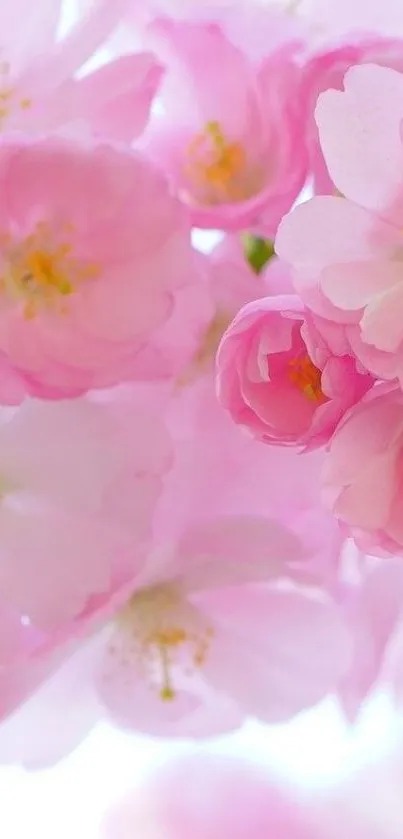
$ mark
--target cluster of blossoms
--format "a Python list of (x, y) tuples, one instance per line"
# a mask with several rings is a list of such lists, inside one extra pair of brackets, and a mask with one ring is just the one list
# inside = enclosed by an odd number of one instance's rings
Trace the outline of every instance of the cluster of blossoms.
[[(62, 0), (37, 0), (29, 29), (20, 28), (27, 0), (0, 4), (0, 763), (50, 765), (71, 751), (102, 716), (121, 728), (164, 736), (206, 737), (238, 728), (249, 715), (267, 723), (282, 722), (333, 694), (352, 720), (380, 679), (403, 701), (403, 41), (371, 31), (341, 34), (335, 44), (309, 16), (258, 1), (98, 0), (82, 3), (79, 19), (61, 36)], [(212, 230), (218, 242), (209, 250), (197, 245)]]

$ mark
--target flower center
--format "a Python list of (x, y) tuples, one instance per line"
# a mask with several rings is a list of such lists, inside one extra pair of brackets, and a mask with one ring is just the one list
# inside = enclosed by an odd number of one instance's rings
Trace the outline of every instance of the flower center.
[[(98, 273), (97, 265), (85, 262), (74, 259), (72, 244), (63, 237), (56, 235), (45, 222), (38, 222), (33, 233), (18, 243), (14, 243), (8, 233), (0, 235), (0, 244), (3, 248), (3, 268), (0, 274), (0, 289), (4, 290), (11, 298), (22, 302), (24, 316), (28, 319), (35, 317), (39, 310), (45, 306), (61, 312), (65, 311), (65, 304), (61, 302), (76, 290), (77, 285), (86, 279), (95, 277)], [(71, 234), (73, 229), (71, 225), (66, 225), (63, 232)]]
[(0, 129), (2, 129), (6, 120), (13, 110), (25, 111), (32, 106), (32, 100), (28, 97), (19, 95), (17, 90), (10, 82), (9, 76), (10, 74), (10, 66), (8, 62), (0, 62)]
[(288, 374), (289, 378), (307, 398), (313, 401), (324, 401), (326, 398), (323, 393), (321, 387), (321, 372), (312, 362), (308, 355), (304, 355), (296, 358), (289, 362), (289, 369)]
[(187, 150), (187, 162), (185, 173), (194, 186), (202, 193), (203, 199), (206, 203), (215, 204), (244, 200), (254, 194), (256, 190), (256, 184), (250, 180), (245, 150), (240, 142), (227, 140), (218, 121), (209, 121), (201, 132), (194, 137)]
[(199, 375), (202, 375), (208, 371), (213, 363), (218, 346), (223, 335), (228, 326), (231, 321), (231, 317), (222, 311), (217, 311), (215, 315), (203, 333), (200, 344), (188, 366), (179, 377), (177, 381), (177, 385), (181, 386), (189, 384), (196, 380)]
[(140, 662), (146, 678), (162, 700), (171, 701), (176, 697), (175, 678), (178, 674), (190, 674), (204, 663), (212, 636), (212, 631), (196, 608), (183, 597), (175, 585), (167, 584), (146, 589), (134, 595), (118, 619), (120, 628), (133, 644), (133, 651)]

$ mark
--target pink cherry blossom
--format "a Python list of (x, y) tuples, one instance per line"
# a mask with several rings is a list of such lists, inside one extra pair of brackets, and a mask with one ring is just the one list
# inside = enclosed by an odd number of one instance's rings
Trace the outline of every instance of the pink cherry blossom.
[(324, 156), (333, 182), (343, 197), (329, 196), (317, 197), (297, 207), (280, 225), (276, 245), (279, 255), (295, 267), (294, 283), (303, 300), (317, 313), (344, 325), (346, 339), (364, 367), (380, 378), (403, 380), (403, 334), (400, 313), (403, 292), (401, 259), (403, 211), (403, 148), (401, 134), (403, 111), (403, 75), (387, 68), (368, 65), (351, 68), (345, 77), (345, 91), (328, 91), (322, 94), (318, 102), (317, 117)]
[(149, 27), (147, 42), (167, 69), (161, 91), (161, 113), (156, 112), (141, 140), (142, 147), (169, 172), (183, 201), (190, 207), (194, 224), (203, 227), (237, 231), (263, 220), (262, 228), (268, 236), (274, 233), (281, 217), (291, 206), (303, 186), (306, 175), (306, 153), (302, 139), (304, 114), (299, 101), (299, 73), (293, 59), (294, 46), (290, 44), (269, 53), (263, 61), (255, 63), (225, 35), (218, 25), (175, 21), (161, 18)]
[[(4, 669), (1, 676), (2, 715), (10, 715), (0, 728), (0, 761), (43, 765), (73, 749), (99, 716), (107, 714), (117, 726), (161, 736), (204, 737), (236, 729), (249, 714), (269, 722), (283, 721), (315, 703), (336, 688), (350, 661), (350, 639), (337, 609), (326, 596), (320, 598), (261, 582), (274, 571), (274, 559), (279, 564), (294, 552), (295, 543), (281, 526), (247, 516), (234, 519), (220, 517), (189, 530), (174, 553), (151, 557), (141, 587), (133, 590), (129, 598), (113, 611), (110, 604), (75, 626), (80, 639), (86, 629), (90, 640), (48, 654), (37, 654)], [(35, 738), (35, 719), (46, 713), (50, 728), (39, 741)], [(57, 721), (65, 720), (58, 737)]]
[[(92, 600), (85, 611), (57, 633), (37, 640), (33, 655), (26, 641), (19, 656), (6, 658), (0, 682), (0, 715), (7, 719), (0, 730), (0, 759), (38, 765), (50, 762), (75, 746), (98, 717), (107, 714), (121, 727), (167, 736), (206, 736), (237, 728), (248, 714), (272, 722), (287, 719), (336, 688), (349, 665), (350, 639), (340, 612), (331, 595), (343, 542), (337, 522), (319, 505), (318, 488), (322, 459), (311, 453), (304, 460), (286, 449), (259, 447), (248, 437), (244, 438), (215, 401), (211, 377), (206, 375), (175, 394), (165, 418), (175, 447), (175, 458), (154, 513), (152, 546), (145, 561), (135, 553), (132, 578), (120, 586), (113, 582), (110, 592)], [(35, 722), (43, 712), (49, 720), (49, 738), (35, 739)], [(70, 697), (62, 715), (74, 708), (74, 715), (57, 738), (63, 695)], [(314, 594), (300, 584), (323, 586)]]
[(186, 214), (178, 201), (171, 194), (163, 176), (138, 154), (101, 144), (88, 148), (59, 138), (49, 138), (31, 143), (15, 140), (3, 145), (0, 155), (0, 178), (2, 197), (0, 216), (1, 263), (0, 348), (5, 369), (5, 402), (10, 402), (10, 378), (16, 373), (27, 394), (47, 398), (59, 398), (79, 395), (91, 388), (106, 387), (134, 377), (145, 378), (156, 375), (144, 353), (153, 336), (169, 318), (175, 305), (174, 292), (182, 286), (194, 282), (197, 270)]
[(217, 382), (219, 399), (236, 423), (250, 429), (255, 436), (267, 443), (296, 444), (303, 446), (315, 447), (328, 441), (346, 410), (360, 399), (372, 384), (372, 377), (358, 373), (354, 358), (348, 355), (334, 356), (326, 340), (326, 320), (315, 321), (305, 309), (297, 296), (284, 295), (260, 299), (247, 305), (240, 311), (222, 339), (217, 356)]
[(101, 834), (102, 839), (131, 839), (134, 835), (159, 836), (169, 839), (218, 839), (228, 835), (235, 839), (276, 839), (312, 839), (313, 835), (309, 827), (309, 815), (294, 793), (257, 764), (228, 755), (194, 752), (166, 763), (111, 808), (104, 819)]
[(0, 132), (16, 130), (37, 134), (57, 130), (79, 135), (100, 134), (118, 140), (130, 141), (141, 133), (147, 122), (150, 107), (161, 78), (162, 69), (150, 53), (133, 54), (116, 59), (108, 64), (77, 79), (76, 74), (99, 47), (103, 45), (120, 20), (130, 0), (95, 0), (89, 10), (62, 39), (58, 41), (58, 31), (63, 5), (61, 0), (40, 0), (36, 4), (35, 18), (28, 28), (22, 25), (26, 11), (26, 0), (17, 0), (0, 11), (0, 25), (2, 36), (2, 49), (0, 68)]
[[(3, 717), (39, 686), (57, 667), (59, 672), (0, 729), (0, 743), (5, 742), (16, 760), (11, 744), (20, 742), (14, 731), (29, 731), (44, 702), (48, 719), (60, 716), (60, 702), (75, 693), (74, 708), (82, 706), (87, 726), (103, 708), (118, 725), (159, 735), (204, 736), (237, 727), (247, 713), (270, 721), (281, 720), (312, 704), (336, 686), (349, 660), (349, 641), (336, 608), (325, 594), (313, 598), (294, 588), (285, 589), (277, 583), (284, 576), (299, 576), (298, 566), (314, 566), (316, 562), (299, 535), (267, 513), (267, 504), (256, 505), (250, 486), (257, 477), (255, 464), (246, 463), (239, 477), (242, 491), (238, 498), (230, 469), (228, 446), (212, 447), (217, 431), (212, 435), (209, 403), (204, 399), (204, 418), (208, 425), (203, 439), (197, 447), (189, 439), (183, 408), (176, 408), (182, 424), (173, 415), (170, 420), (177, 433), (174, 467), (167, 475), (154, 520), (154, 549), (135, 573), (132, 581), (97, 601), (60, 636), (60, 647), (38, 654), (4, 670), (1, 691)], [(77, 713), (77, 719), (63, 729), (63, 746), (58, 745), (53, 725), (48, 739), (33, 743), (34, 755), (26, 751), (24, 760), (47, 761), (49, 755), (75, 745), (83, 730), (83, 718)], [(53, 691), (59, 699), (52, 712)], [(239, 452), (233, 451), (234, 466), (239, 460)], [(297, 524), (301, 516), (300, 510), (294, 509)], [(329, 660), (329, 644), (334, 652)], [(87, 679), (76, 675), (85, 671)]]
[[(12, 645), (23, 654), (26, 644), (44, 642), (38, 631), (54, 631), (80, 614), (90, 598), (108, 591), (113, 584), (132, 575), (134, 555), (138, 564), (148, 547), (154, 510), (161, 487), (161, 474), (169, 468), (171, 454), (169, 437), (157, 410), (143, 400), (132, 396), (110, 403), (96, 403), (85, 400), (51, 403), (28, 400), (19, 409), (9, 409), (0, 426), (0, 456), (2, 464), (0, 517), (2, 534), (0, 565), (1, 612), (9, 624), (7, 645), (12, 646), (6, 657), (13, 660)], [(22, 632), (16, 615), (24, 616), (27, 633)]]
[(331, 442), (326, 462), (324, 477), (325, 496), (334, 514), (350, 527), (359, 544), (370, 553), (400, 552), (403, 544), (403, 490), (400, 468), (403, 446), (403, 394), (399, 388), (393, 388), (389, 385), (379, 385), (349, 412), (337, 430)]

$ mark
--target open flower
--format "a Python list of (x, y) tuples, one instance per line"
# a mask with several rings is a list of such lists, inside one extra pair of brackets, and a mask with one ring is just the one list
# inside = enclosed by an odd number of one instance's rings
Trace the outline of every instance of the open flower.
[[(25, 699), (31, 698), (0, 728), (0, 758), (34, 763), (56, 760), (76, 745), (98, 717), (107, 714), (120, 726), (163, 736), (206, 736), (237, 728), (248, 714), (272, 722), (286, 719), (334, 690), (349, 664), (350, 642), (331, 592), (343, 542), (338, 522), (319, 504), (318, 489), (322, 458), (317, 451), (300, 458), (294, 449), (258, 446), (249, 436), (243, 435), (218, 406), (211, 379), (206, 376), (176, 393), (165, 418), (176, 451), (171, 471), (164, 473), (163, 486), (153, 518), (153, 542), (145, 557), (132, 556), (132, 576), (119, 586), (116, 577), (108, 593), (93, 599), (69, 626), (36, 641), (34, 656), (27, 641), (18, 657), (8, 652), (0, 681), (0, 713), (4, 719)], [(36, 739), (34, 720), (46, 713), (50, 736)], [(121, 507), (115, 495), (115, 510)]]
[(161, 91), (161, 112), (154, 115), (141, 141), (143, 146), (166, 170), (175, 182), (179, 194), (191, 209), (194, 222), (197, 226), (235, 231), (242, 229), (264, 217), (264, 228), (268, 236), (273, 234), (281, 217), (291, 206), (303, 186), (306, 175), (306, 152), (301, 141), (303, 116), (298, 97), (299, 75), (293, 60), (293, 44), (275, 50), (256, 66), (246, 53), (232, 43), (218, 26), (160, 19), (149, 27), (149, 43), (167, 69)]
[(222, 339), (217, 356), (217, 376), (218, 396), (224, 407), (228, 409), (235, 422), (248, 428), (263, 442), (300, 445), (312, 448), (328, 441), (347, 409), (361, 398), (373, 382), (371, 376), (358, 373), (354, 357), (347, 353), (336, 355), (331, 348), (333, 325), (323, 319), (313, 318), (297, 297), (290, 295), (264, 298), (248, 304), (240, 311)]
[(318, 196), (294, 209), (281, 223), (276, 240), (277, 253), (295, 267), (294, 285), (304, 301), (313, 311), (344, 326), (344, 332), (351, 349), (365, 368), (378, 378), (403, 380), (403, 324), (401, 316), (403, 297), (402, 227), (403, 223), (403, 155), (402, 132), (403, 106), (403, 75), (386, 67), (368, 65), (351, 68), (346, 75), (344, 91), (329, 90), (320, 96), (316, 113), (323, 152), (329, 172), (340, 196)]
[[(0, 727), (0, 759), (42, 763), (74, 747), (100, 714), (107, 714), (118, 726), (162, 736), (207, 736), (236, 728), (248, 714), (270, 722), (282, 721), (317, 702), (336, 686), (349, 663), (350, 641), (336, 608), (326, 596), (317, 597), (269, 584), (299, 553), (298, 541), (286, 528), (272, 521), (253, 516), (215, 517), (189, 528), (179, 543), (159, 547), (137, 576), (130, 594), (129, 587), (71, 627), (67, 647), (33, 655), (4, 669), (1, 678), (3, 716), (36, 690), (36, 694)], [(45, 734), (38, 743), (33, 735), (21, 738), (21, 729), (29, 732), (41, 706), (49, 722), (49, 741)]]
[(102, 46), (119, 22), (128, 5), (128, 0), (94, 0), (89, 10), (60, 41), (58, 34), (63, 5), (62, 0), (37, 0), (35, 7), (35, 17), (27, 28), (22, 25), (27, 9), (26, 0), (18, 0), (0, 12), (0, 24), (2, 44), (0, 66), (0, 134), (14, 129), (31, 134), (41, 134), (51, 131), (66, 131), (71, 135), (104, 135), (117, 140), (129, 141), (140, 134), (146, 124), (151, 103), (160, 81), (162, 69), (151, 53), (139, 53), (119, 58), (77, 79), (77, 73), (98, 48)]
[[(11, 370), (18, 374), (28, 394), (48, 398), (76, 396), (90, 389), (113, 385), (127, 379), (148, 377), (147, 359), (141, 364), (141, 356), (154, 334), (170, 317), (174, 305), (173, 291), (193, 280), (196, 269), (187, 219), (182, 207), (171, 195), (163, 176), (138, 154), (100, 144), (95, 147), (83, 147), (58, 138), (50, 138), (30, 143), (14, 140), (0, 148), (0, 180), (2, 197), (0, 215), (0, 349)], [(9, 401), (7, 380), (4, 401)]]

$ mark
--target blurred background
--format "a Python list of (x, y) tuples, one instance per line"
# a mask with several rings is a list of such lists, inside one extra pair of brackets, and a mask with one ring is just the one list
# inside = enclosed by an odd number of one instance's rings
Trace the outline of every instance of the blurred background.
[[(281, 779), (294, 786), (302, 798), (315, 796), (316, 804), (323, 802), (324, 839), (390, 839), (400, 839), (403, 835), (403, 813), (402, 800), (403, 778), (403, 729), (384, 696), (373, 698), (355, 728), (347, 728), (333, 703), (327, 702), (281, 726), (262, 726), (250, 720), (239, 733), (201, 744), (199, 749), (244, 757), (258, 761)], [(126, 792), (144, 780), (155, 768), (171, 758), (193, 750), (195, 745), (186, 741), (170, 742), (152, 738), (126, 735), (103, 723), (96, 727), (86, 741), (67, 759), (51, 769), (32, 773), (14, 767), (0, 769), (0, 836), (10, 839), (23, 839), (30, 834), (47, 839), (97, 839), (101, 819), (106, 809)], [(337, 828), (337, 815), (343, 808), (343, 832)], [(329, 820), (328, 801), (335, 815)]]

